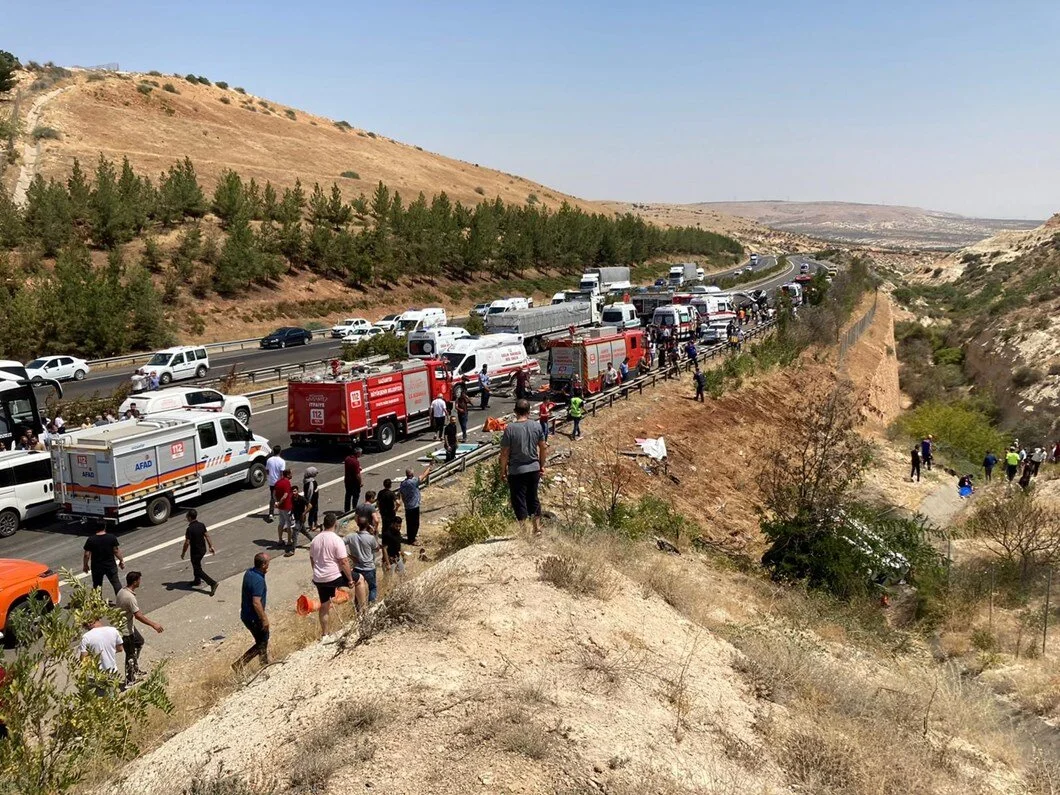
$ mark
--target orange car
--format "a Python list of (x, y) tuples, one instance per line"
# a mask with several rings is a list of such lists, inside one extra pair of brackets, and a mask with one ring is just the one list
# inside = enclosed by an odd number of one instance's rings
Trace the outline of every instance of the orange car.
[[(30, 597), (48, 601), (49, 608), (60, 604), (59, 575), (43, 564), (26, 560), (0, 558), (0, 640), (14, 641), (11, 618), (21, 609), (27, 609)], [(36, 596), (30, 596), (36, 591)]]

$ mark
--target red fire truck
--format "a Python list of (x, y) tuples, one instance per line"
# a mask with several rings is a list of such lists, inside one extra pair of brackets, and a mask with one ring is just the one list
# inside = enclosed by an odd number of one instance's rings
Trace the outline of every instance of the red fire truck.
[(602, 390), (602, 376), (609, 362), (618, 370), (623, 360), (627, 358), (630, 371), (634, 371), (646, 351), (645, 333), (643, 329), (631, 329), (615, 332), (608, 328), (593, 328), (551, 342), (549, 356), (550, 390), (558, 393), (570, 386), (575, 376), (579, 378), (584, 394), (596, 393)]
[(332, 443), (362, 444), (370, 440), (380, 449), (389, 450), (400, 437), (409, 436), (430, 426), (430, 404), (438, 396), (451, 401), (451, 380), (444, 361), (433, 359), (417, 359), (373, 367), (361, 367), (321, 380), (290, 380), (288, 386), (288, 427), (293, 445), (320, 445)]

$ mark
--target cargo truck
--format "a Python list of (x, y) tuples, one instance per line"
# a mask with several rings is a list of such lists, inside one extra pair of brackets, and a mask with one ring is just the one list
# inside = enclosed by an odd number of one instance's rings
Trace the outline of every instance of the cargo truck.
[(583, 393), (592, 394), (602, 390), (602, 376), (610, 362), (617, 371), (624, 359), (628, 359), (629, 369), (634, 372), (641, 359), (646, 354), (644, 329), (629, 329), (616, 332), (609, 328), (591, 329), (551, 341), (549, 345), (549, 388), (554, 393), (570, 392), (573, 381), (577, 377)]
[(623, 266), (614, 266), (609, 267), (589, 268), (584, 271), (579, 286), (579, 291), (603, 294), (612, 291), (620, 291), (632, 289), (630, 268)]
[(190, 408), (179, 412), (167, 412), (53, 436), (51, 450), (53, 475), (60, 519), (96, 519), (119, 524), (145, 516), (152, 525), (163, 524), (170, 516), (174, 506), (230, 484), (244, 484), (255, 489), (266, 483), (265, 461), (271, 447), (268, 440), (251, 432), (231, 414)]
[(488, 334), (505, 333), (522, 335), (527, 352), (533, 354), (545, 348), (549, 336), (568, 331), (572, 328), (580, 328), (600, 324), (602, 308), (602, 301), (598, 298), (586, 301), (573, 301), (492, 315), (487, 315), (485, 323)]
[(703, 271), (694, 263), (681, 263), (670, 267), (668, 274), (668, 282), (671, 287), (681, 287), (687, 282), (695, 281), (703, 278)]
[(293, 445), (315, 446), (338, 443), (355, 446), (371, 442), (381, 450), (389, 450), (399, 438), (409, 436), (430, 426), (429, 406), (437, 396), (451, 401), (451, 379), (445, 361), (438, 359), (416, 359), (379, 366), (362, 366), (338, 375), (304, 379), (292, 378), (288, 384), (288, 429)]

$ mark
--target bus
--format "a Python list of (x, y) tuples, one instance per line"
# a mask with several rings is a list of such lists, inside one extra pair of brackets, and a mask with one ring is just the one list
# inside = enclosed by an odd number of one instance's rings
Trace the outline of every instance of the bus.
[[(43, 421), (38, 406), (37, 397), (24, 369), (20, 372), (17, 368), (0, 361), (0, 449), (12, 449), (18, 442), (22, 435), (31, 430), (39, 437), (44, 430)], [(42, 383), (55, 390), (58, 397), (62, 398), (62, 388), (58, 381), (47, 379)]]

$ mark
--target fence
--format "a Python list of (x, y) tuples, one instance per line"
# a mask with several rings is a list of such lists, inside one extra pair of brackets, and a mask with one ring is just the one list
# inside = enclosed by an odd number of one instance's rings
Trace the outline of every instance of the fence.
[[(92, 360), (87, 363), (94, 368), (105, 368), (116, 365), (128, 365), (145, 362), (153, 356), (155, 352), (142, 352)], [(231, 350), (242, 350), (248, 348), (260, 348), (261, 336), (245, 339), (214, 343), (208, 343), (198, 347), (204, 347), (208, 350), (214, 350), (220, 352), (225, 352)], [(331, 333), (330, 329), (311, 330), (314, 337), (329, 337)]]
[(839, 360), (841, 364), (848, 351), (870, 327), (873, 321), (878, 302), (878, 290), (874, 295), (873, 305), (868, 310), (862, 318), (840, 335), (839, 344)]

